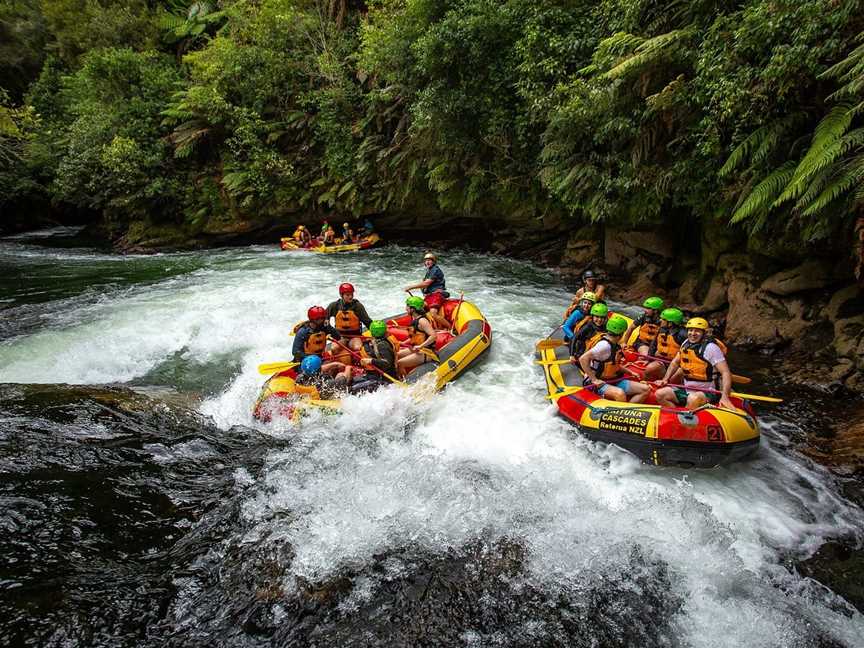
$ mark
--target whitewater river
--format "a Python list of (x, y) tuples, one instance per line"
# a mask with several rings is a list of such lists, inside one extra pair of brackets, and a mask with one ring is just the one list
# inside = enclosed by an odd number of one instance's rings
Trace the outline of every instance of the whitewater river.
[(400, 311), (405, 295), (399, 288), (421, 278), (420, 249), (389, 247), (357, 255), (283, 254), (272, 246), (126, 257), (20, 237), (0, 241), (0, 384), (0, 427), (0, 645), (456, 646), (863, 646), (864, 619), (850, 604), (795, 568), (827, 541), (864, 539), (864, 518), (826, 471), (796, 453), (790, 440), (801, 432), (793, 421), (764, 412), (762, 447), (753, 461), (707, 472), (645, 467), (621, 450), (580, 439), (544, 399), (542, 374), (532, 362), (532, 344), (556, 322), (570, 295), (550, 272), (520, 262), (459, 251), (441, 256), (449, 289), (476, 303), (493, 326), (493, 347), (482, 363), (432, 399), (417, 399), (394, 386), (348, 402), (341, 417), (312, 417), (299, 426), (257, 424), (250, 413), (261, 382), (257, 364), (290, 359), (290, 330), (310, 305), (333, 301), (338, 283), (350, 281), (373, 318)]

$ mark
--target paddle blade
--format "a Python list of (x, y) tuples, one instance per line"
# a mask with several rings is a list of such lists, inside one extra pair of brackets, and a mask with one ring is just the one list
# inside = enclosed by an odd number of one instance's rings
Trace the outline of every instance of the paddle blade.
[(732, 391), (731, 395), (742, 399), (770, 403), (782, 403), (784, 399), (773, 397), (733, 392)]
[(535, 349), (539, 351), (542, 350), (555, 348), (566, 345), (566, 342), (562, 339), (545, 339), (540, 341), (535, 345)]
[(258, 372), (264, 375), (269, 375), (282, 372), (297, 366), (299, 365), (299, 363), (293, 362), (281, 362), (277, 363), (272, 363), (262, 364), (258, 366)]

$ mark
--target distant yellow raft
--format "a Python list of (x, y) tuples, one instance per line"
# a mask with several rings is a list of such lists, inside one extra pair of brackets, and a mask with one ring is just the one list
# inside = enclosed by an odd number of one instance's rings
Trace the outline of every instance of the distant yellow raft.
[(354, 252), (370, 248), (377, 244), (381, 240), (378, 234), (374, 233), (353, 243), (325, 245), (321, 243), (319, 239), (313, 239), (312, 245), (305, 247), (301, 245), (292, 237), (283, 237), (280, 241), (280, 248), (285, 251), (308, 251), (326, 254), (341, 252)]

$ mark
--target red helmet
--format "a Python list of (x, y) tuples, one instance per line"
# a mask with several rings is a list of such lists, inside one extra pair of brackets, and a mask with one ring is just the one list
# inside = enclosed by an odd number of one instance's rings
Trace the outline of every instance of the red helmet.
[(308, 309), (307, 315), (309, 320), (317, 320), (326, 319), (327, 315), (327, 311), (323, 307), (319, 306), (314, 306)]
[(342, 283), (339, 287), (339, 294), (341, 295), (345, 293), (354, 293), (354, 286), (349, 283)]
[(445, 300), (443, 295), (440, 291), (436, 291), (425, 296), (424, 301), (427, 307), (439, 307), (443, 305)]

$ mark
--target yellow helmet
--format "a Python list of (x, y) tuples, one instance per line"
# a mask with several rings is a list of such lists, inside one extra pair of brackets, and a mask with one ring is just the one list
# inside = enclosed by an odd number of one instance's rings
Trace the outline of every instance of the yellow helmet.
[(685, 328), (690, 329), (697, 329), (707, 331), (709, 327), (709, 323), (703, 318), (695, 317), (697, 318), (692, 318), (687, 321)]
[(347, 228), (348, 226), (349, 228), (349, 223), (345, 222), (344, 224), (343, 222), (343, 227)]
[(430, 252), (424, 255), (423, 259), (425, 260), (430, 259), (436, 262), (437, 262), (437, 258), (435, 254), (434, 254)]
[(305, 226), (301, 224), (302, 225), (298, 225), (298, 229), (301, 230), (305, 230)]

